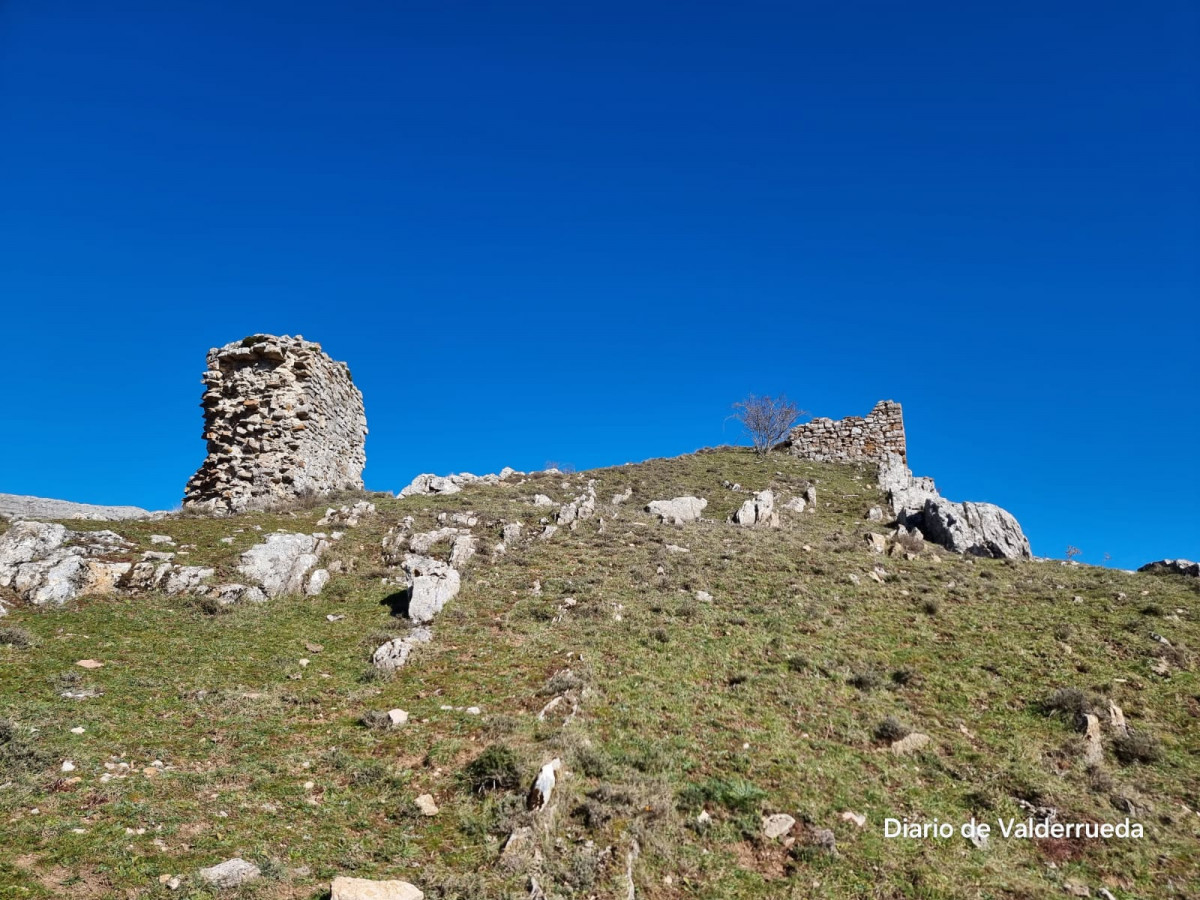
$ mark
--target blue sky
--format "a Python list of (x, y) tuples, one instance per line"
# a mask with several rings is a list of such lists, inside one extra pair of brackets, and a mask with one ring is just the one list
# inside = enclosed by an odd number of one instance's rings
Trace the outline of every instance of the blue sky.
[(787, 393), (816, 415), (864, 414), (881, 397), (904, 403), (912, 464), (953, 498), (996, 501), (1018, 515), (1039, 554), (1059, 556), (1073, 543), (1088, 561), (1130, 566), (1167, 555), (1200, 558), (1200, 352), (1200, 7), (1195, 3), (768, 3), (176, 2), (0, 2), (0, 290), (5, 338), (0, 364), (0, 491), (169, 509), (204, 456), (199, 381), (207, 349), (255, 332), (303, 334), (351, 365), (369, 414), (367, 486), (396, 491), (418, 473), (536, 468), (551, 460), (586, 468), (684, 452), (737, 439), (728, 406), (748, 393)]

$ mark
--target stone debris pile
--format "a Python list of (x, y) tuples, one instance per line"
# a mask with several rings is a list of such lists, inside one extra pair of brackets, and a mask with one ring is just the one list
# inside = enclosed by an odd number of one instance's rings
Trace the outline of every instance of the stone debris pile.
[(257, 335), (209, 351), (203, 401), (208, 457), (186, 485), (184, 507), (206, 509), (218, 515), (265, 507), (314, 493), (319, 495), (338, 490), (361, 489), (367, 427), (361, 392), (353, 384), (348, 367), (325, 354), (319, 344), (288, 336)]

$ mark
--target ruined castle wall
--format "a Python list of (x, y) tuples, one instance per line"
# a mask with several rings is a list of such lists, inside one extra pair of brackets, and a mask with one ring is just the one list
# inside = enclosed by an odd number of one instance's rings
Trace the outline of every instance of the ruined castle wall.
[(218, 514), (243, 511), (312, 493), (322, 494), (341, 489), (361, 489), (367, 429), (362, 394), (353, 384), (347, 364), (332, 360), (318, 344), (299, 337), (256, 335), (208, 352), (203, 406), (208, 457), (186, 486), (184, 507), (207, 508)]
[(901, 405), (891, 400), (879, 402), (866, 417), (849, 417), (842, 419), (816, 418), (793, 429), (790, 438), (790, 450), (793, 455), (819, 461), (880, 461), (889, 453), (895, 453), (906, 459), (906, 444)]

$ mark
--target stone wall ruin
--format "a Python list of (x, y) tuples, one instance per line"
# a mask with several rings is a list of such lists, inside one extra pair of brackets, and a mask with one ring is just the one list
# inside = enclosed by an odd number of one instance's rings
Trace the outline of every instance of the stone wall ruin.
[(818, 418), (797, 426), (792, 430), (789, 441), (790, 452), (796, 456), (817, 461), (883, 461), (891, 452), (906, 460), (906, 444), (901, 405), (891, 400), (879, 401), (866, 417), (849, 417), (838, 420)]
[(365, 462), (366, 421), (361, 392), (354, 386), (347, 364), (330, 359), (317, 343), (290, 336), (255, 335), (208, 351), (203, 400), (208, 457), (187, 484), (183, 506), (225, 515), (308, 495), (363, 488), (361, 475)]

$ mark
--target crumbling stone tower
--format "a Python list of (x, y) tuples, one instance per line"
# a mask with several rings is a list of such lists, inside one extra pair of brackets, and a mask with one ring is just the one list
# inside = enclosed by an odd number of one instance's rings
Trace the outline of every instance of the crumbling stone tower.
[(342, 489), (361, 489), (367, 429), (362, 394), (353, 384), (347, 364), (332, 360), (317, 343), (290, 336), (257, 335), (208, 351), (203, 400), (208, 457), (186, 485), (184, 507), (209, 509), (216, 515), (234, 513), (313, 493), (323, 494)]
[(906, 441), (901, 404), (890, 400), (878, 402), (866, 417), (849, 417), (842, 419), (817, 418), (793, 428), (789, 439), (791, 454), (804, 458), (821, 461), (865, 461), (882, 462), (891, 452), (906, 460)]

